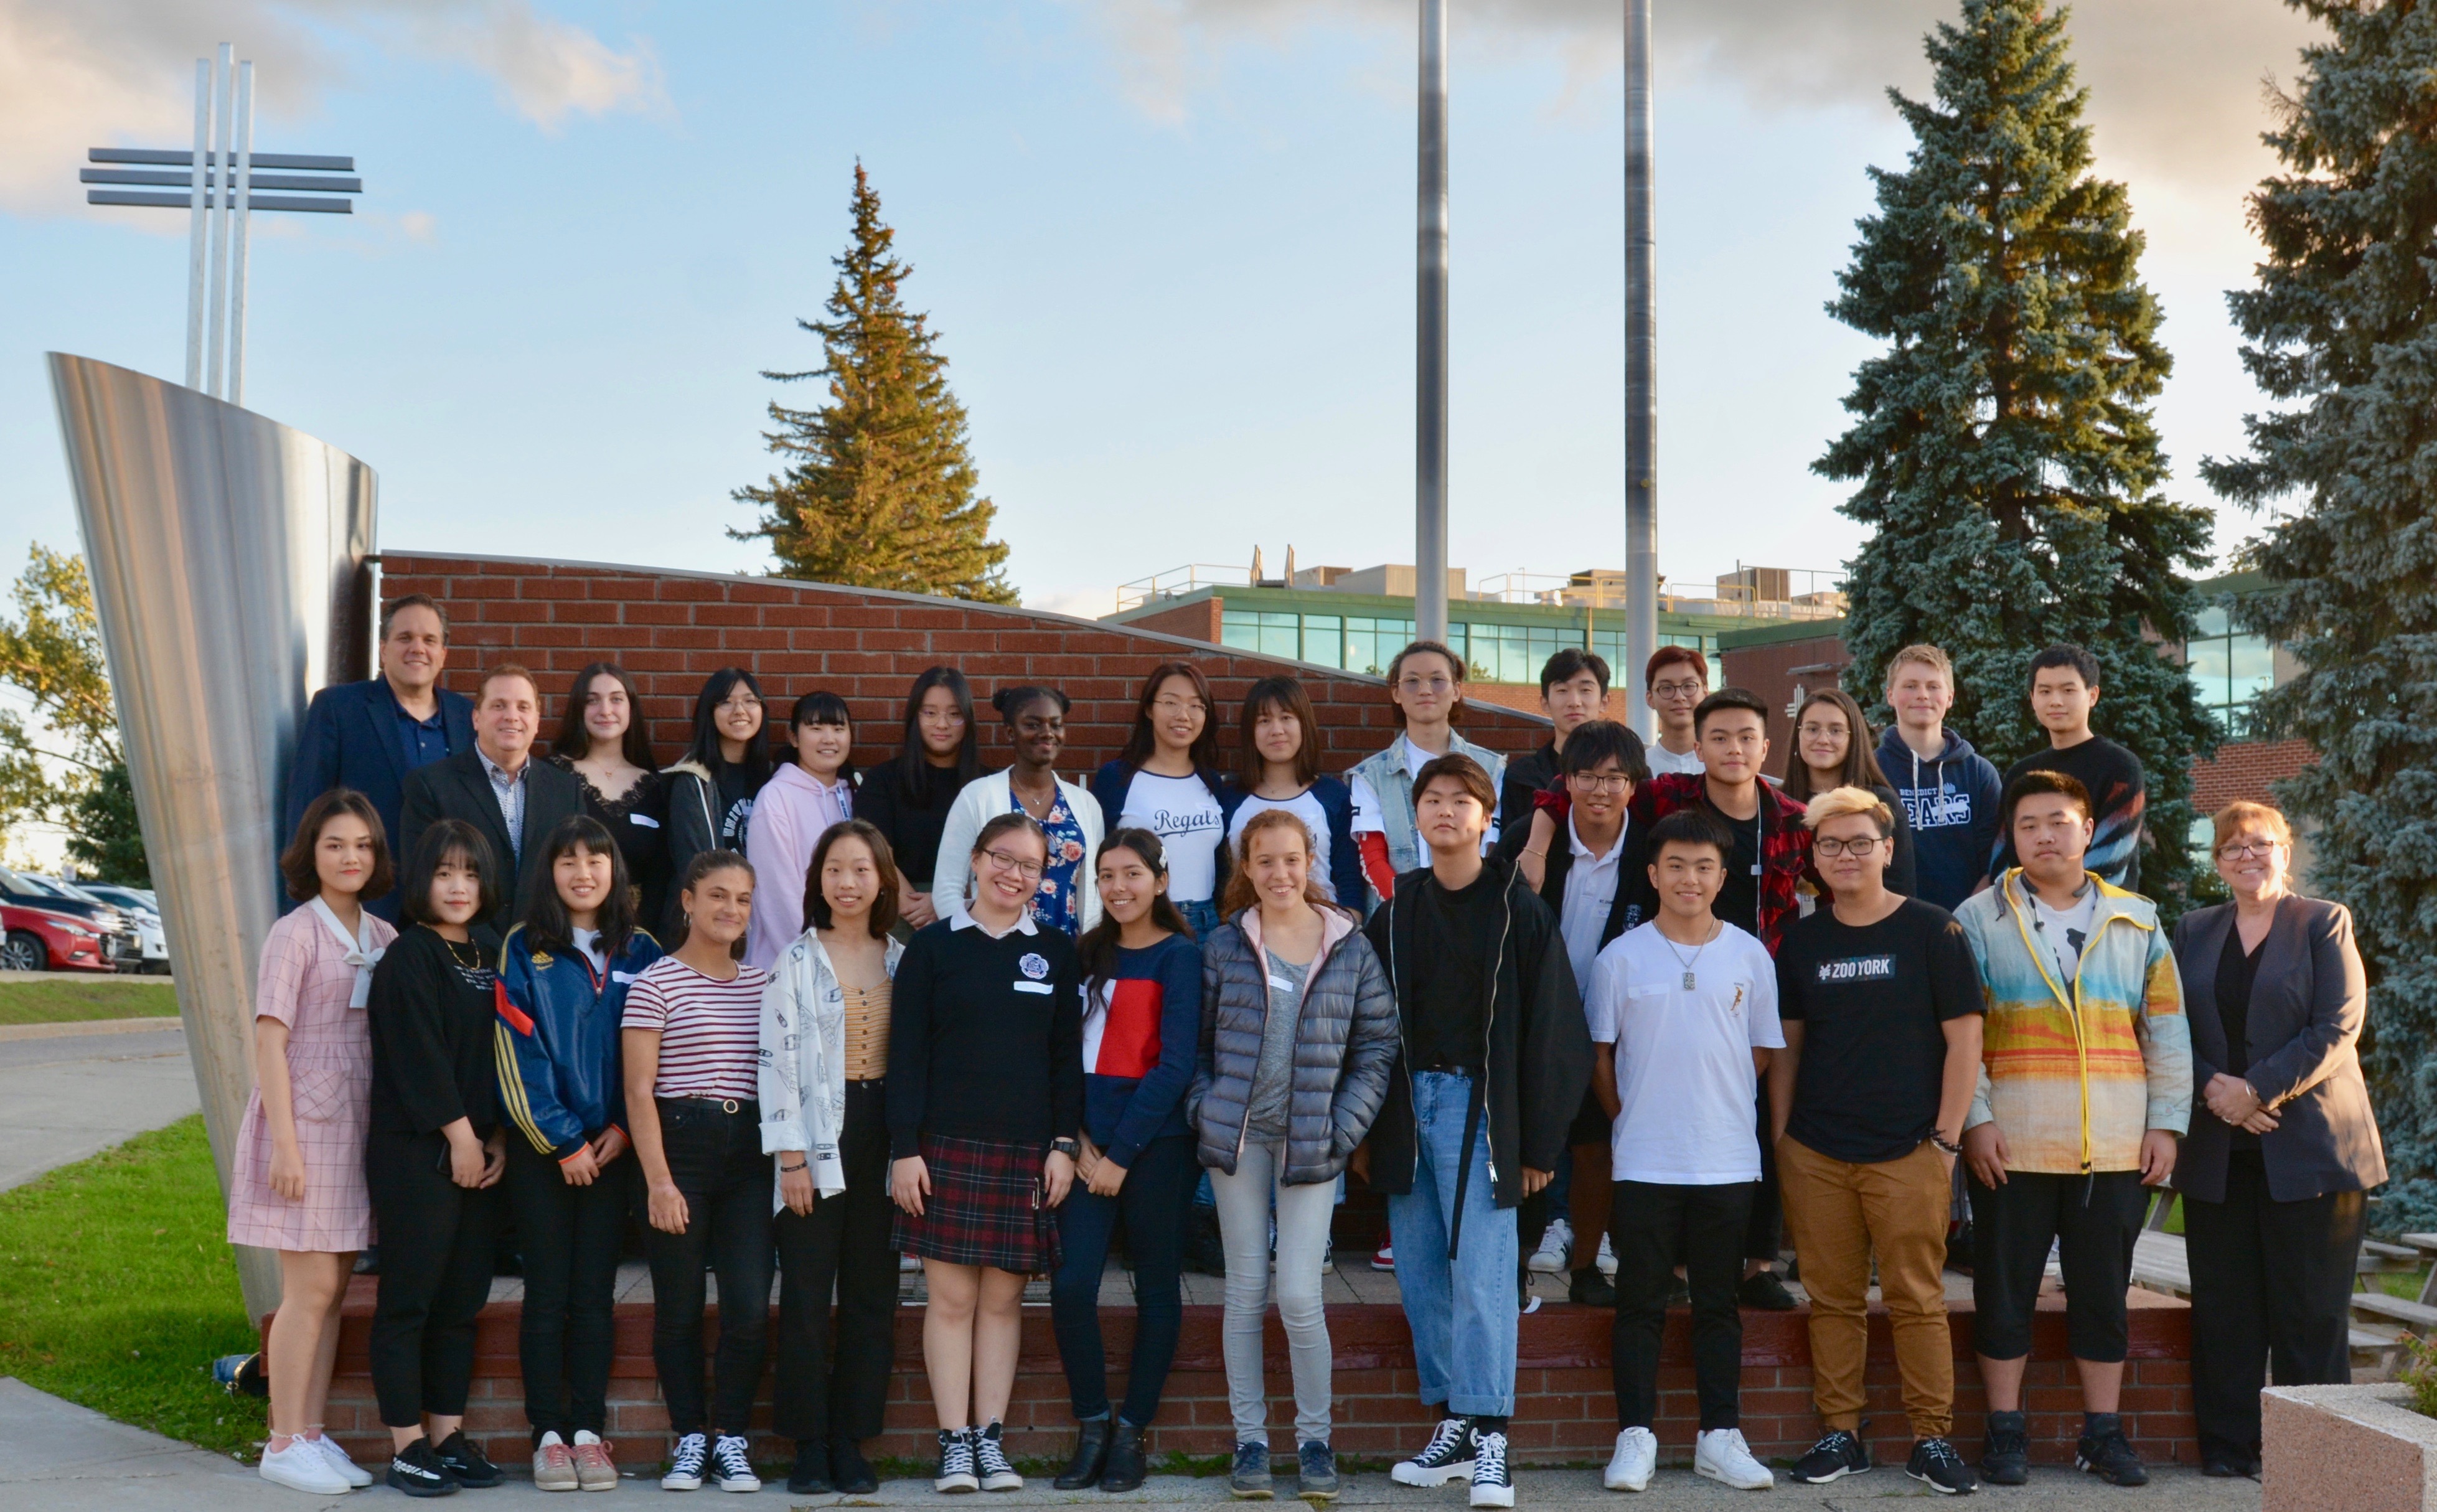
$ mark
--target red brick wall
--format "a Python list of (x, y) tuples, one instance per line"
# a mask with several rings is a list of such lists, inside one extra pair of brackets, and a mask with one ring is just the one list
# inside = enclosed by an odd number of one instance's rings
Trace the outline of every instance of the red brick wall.
[(2315, 752), (2306, 741), (2291, 740), (2277, 742), (2237, 742), (2220, 746), (2214, 761), (2196, 762), (2193, 766), (2193, 800), (2196, 813), (2204, 818), (2235, 800), (2273, 801), (2269, 783), (2292, 776), (2315, 761)]
[[(1851, 659), (1839, 637), (1832, 635), (1723, 650), (1721, 654), (1722, 676), (1726, 686), (1741, 687), (1759, 694), (1770, 707), (1768, 733), (1771, 748), (1764, 766), (1772, 776), (1783, 772), (1792, 739), (1791, 704), (1798, 685), (1808, 693), (1837, 685), (1842, 670)], [(1816, 666), (1831, 670), (1797, 673), (1797, 669)]]
[[(1617, 1428), (1609, 1368), (1609, 1310), (1557, 1305), (1519, 1319), (1515, 1456), (1524, 1463), (1603, 1462)], [(1399, 1306), (1331, 1307), (1336, 1447), (1344, 1454), (1383, 1461), (1418, 1449), (1431, 1420), (1418, 1401), (1410, 1336)], [(2136, 1291), (2122, 1402), (2128, 1434), (2150, 1464), (2191, 1462), (2197, 1452), (2189, 1393), (2189, 1309), (2181, 1302)], [(1744, 1312), (1742, 1428), (1762, 1459), (1797, 1457), (1819, 1433), (1812, 1401), (1806, 1313)], [(1233, 1444), (1220, 1345), (1220, 1309), (1192, 1305), (1149, 1441), (1150, 1453), (1224, 1454)], [(665, 1457), (667, 1424), (653, 1368), (649, 1307), (631, 1303), (618, 1308), (608, 1432), (621, 1463), (648, 1466)], [(1071, 1444), (1072, 1416), (1046, 1307), (1026, 1307), (1017, 1380), (1006, 1425), (1016, 1456), (1061, 1456)], [(479, 1324), (477, 1379), (465, 1426), (501, 1462), (529, 1457), (517, 1354), (517, 1309), (506, 1303), (488, 1309)], [(2068, 1463), (2081, 1419), (2060, 1295), (2050, 1292), (2038, 1314), (2025, 1386), (2034, 1459)], [(327, 1427), (362, 1460), (386, 1452), (365, 1363), (374, 1282), (360, 1277), (350, 1288)], [(866, 1451), (912, 1458), (931, 1455), (936, 1422), (921, 1367), (921, 1310), (906, 1307), (896, 1315), (897, 1355), (882, 1437)], [(1689, 1460), (1697, 1415), (1687, 1311), (1672, 1312), (1662, 1354), (1659, 1436), (1665, 1461)], [(1901, 1465), (1911, 1444), (1885, 1312), (1871, 1318), (1866, 1431), (1879, 1460)], [(1977, 1454), (1985, 1408), (1972, 1350), (1969, 1303), (1955, 1311), (1955, 1437), (1967, 1454)], [(1283, 1334), (1272, 1315), (1265, 1346), (1273, 1434), (1291, 1422), (1291, 1386)], [(1131, 1310), (1103, 1312), (1113, 1398), (1119, 1395), (1131, 1338)], [(792, 1446), (764, 1435), (756, 1457), (783, 1463)], [(754, 1428), (769, 1434), (767, 1380), (757, 1400)]]
[(1206, 599), (1139, 618), (1130, 623), (1130, 627), (1180, 636), (1215, 644), (1221, 641), (1223, 625), (1223, 599), (1214, 595)]
[[(1338, 772), (1387, 744), (1395, 727), (1381, 679), (1266, 659), (1171, 636), (1038, 611), (782, 580), (526, 559), (389, 554), (383, 560), (383, 598), (423, 591), (447, 607), (451, 628), (447, 686), (471, 694), (485, 665), (518, 660), (540, 677), (551, 735), (576, 671), (592, 659), (619, 660), (636, 678), (650, 733), (664, 765), (684, 750), (693, 698), (707, 674), (731, 663), (752, 670), (773, 706), (773, 725), (798, 694), (823, 688), (844, 694), (857, 720), (856, 762), (869, 765), (895, 753), (905, 695), (915, 676), (935, 663), (957, 664), (974, 682), (986, 768), (1007, 765), (1000, 726), (985, 706), (993, 688), (1031, 682), (1061, 687), (1073, 701), (1063, 770), (1087, 775), (1123, 747), (1144, 676), (1163, 660), (1192, 659), (1213, 681), (1221, 746), (1233, 760), (1237, 700), (1252, 680), (1288, 671), (1304, 680), (1322, 721), (1327, 769)], [(1475, 703), (1463, 715), (1465, 736), (1498, 750), (1525, 751), (1545, 739), (1545, 720)]]

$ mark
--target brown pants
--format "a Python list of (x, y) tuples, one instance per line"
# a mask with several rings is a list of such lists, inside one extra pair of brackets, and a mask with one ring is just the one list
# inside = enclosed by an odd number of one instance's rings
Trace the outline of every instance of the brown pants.
[(1809, 1326), (1815, 1403), (1826, 1428), (1857, 1431), (1865, 1400), (1868, 1285), (1874, 1250), (1882, 1292), (1888, 1310), (1905, 1408), (1916, 1439), (1946, 1435), (1952, 1427), (1953, 1357), (1943, 1279), (1950, 1187), (1945, 1162), (1930, 1143), (1890, 1163), (1858, 1164), (1832, 1159), (1788, 1135), (1776, 1146), (1785, 1214), (1812, 1310)]

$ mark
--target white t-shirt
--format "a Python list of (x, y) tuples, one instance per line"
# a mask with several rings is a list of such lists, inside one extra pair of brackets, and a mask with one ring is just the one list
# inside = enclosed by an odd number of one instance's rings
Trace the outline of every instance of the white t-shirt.
[(1225, 821), (1218, 800), (1199, 776), (1170, 777), (1138, 769), (1131, 781), (1115, 825), (1146, 828), (1158, 835), (1166, 849), (1169, 876), (1169, 898), (1177, 903), (1212, 901), (1216, 888), (1218, 846), (1223, 843)]
[[(1356, 773), (1348, 776), (1352, 798), (1351, 833), (1358, 835), (1367, 833), (1385, 833), (1385, 827), (1379, 817), (1382, 802), (1365, 777)], [(1410, 778), (1418, 774), (1424, 765), (1437, 758), (1400, 733), (1397, 744), (1403, 754)], [(1499, 811), (1494, 804), (1490, 821), (1482, 842), (1482, 854), (1489, 854), (1495, 847), (1499, 832)], [(1424, 858), (1427, 862), (1427, 849), (1424, 845)]]
[(1287, 800), (1271, 800), (1254, 794), (1244, 798), (1234, 814), (1227, 836), (1227, 844), (1240, 856), (1240, 840), (1245, 828), (1254, 816), (1271, 809), (1289, 811), (1302, 820), (1313, 838), (1310, 878), (1333, 900), (1335, 896), (1330, 869), (1331, 842), (1327, 814), (1309, 787)]
[(1565, 882), (1560, 919), (1560, 928), (1579, 991), (1587, 992), (1601, 946), (1600, 939), (1618, 889), (1627, 828), (1622, 828), (1605, 854), (1594, 855), (1582, 841), (1569, 815), (1567, 824), (1567, 839), (1572, 857)]
[(1680, 755), (1669, 750), (1655, 739), (1645, 747), (1644, 754), (1647, 765), (1654, 776), (1671, 774), (1704, 775), (1706, 767), (1697, 746), (1690, 752)]
[(2032, 905), (2034, 929), (2054, 957), (2061, 981), (2070, 993), (2078, 972), (2078, 958), (2093, 928), (2098, 893), (2096, 886), (2086, 883), (2071, 906), (2060, 911), (2048, 906), (2025, 882), (2025, 891), (2029, 892)]
[[(1759, 1180), (1762, 1171), (1755, 1119), (1759, 1082), (1751, 1050), (1783, 1046), (1772, 958), (1755, 937), (1728, 923), (1698, 953), (1664, 939), (1654, 922), (1621, 935), (1598, 956), (1587, 1012), (1594, 1044), (1612, 1045), (1621, 1111), (1612, 1132), (1612, 1179), (1668, 1185), (1707, 1186)], [(1689, 960), (1695, 987), (1682, 987)]]

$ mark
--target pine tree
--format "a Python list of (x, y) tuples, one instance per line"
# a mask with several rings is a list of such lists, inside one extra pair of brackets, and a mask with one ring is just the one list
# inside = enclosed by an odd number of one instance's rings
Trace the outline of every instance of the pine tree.
[(2425, 1228), (2437, 1222), (2437, 1065), (2428, 1056), (2437, 1029), (2437, 9), (2404, 0), (2302, 0), (2298, 8), (2331, 29), (2331, 42), (2305, 50), (2300, 79), (2269, 140), (2289, 171), (2265, 181), (2252, 199), (2251, 221), (2267, 249), (2257, 287), (2229, 295), (2251, 374), (2278, 409), (2249, 418), (2250, 455), (2202, 464), (2211, 485), (2255, 509), (2288, 501), (2299, 511), (2273, 518), (2244, 554), (2273, 586), (2236, 607), (2242, 622), (2290, 649), (2305, 670), (2256, 706), (2265, 734), (2308, 739), (2319, 760), (2276, 791), (2314, 841), (2310, 890), (2350, 907), (2370, 984), (2364, 1055), (2394, 1181), (2379, 1207), (2381, 1229)]
[(775, 575), (1006, 604), (1018, 598), (1003, 572), (1009, 549), (989, 536), (995, 505), (976, 494), (977, 473), (967, 448), (967, 415), (946, 383), (946, 366), (925, 315), (905, 310), (900, 290), (913, 269), (893, 255), (894, 231), (881, 220), (881, 202), (859, 162), (854, 173), (852, 243), (833, 263), (839, 274), (823, 321), (797, 322), (824, 343), (825, 365), (804, 373), (763, 372), (772, 380), (827, 379), (828, 402), (818, 410), (792, 410), (773, 400), (768, 413), (779, 429), (764, 435), (771, 451), (792, 460), (763, 485), (739, 488), (732, 497), (763, 510), (755, 529), (729, 532), (736, 539), (768, 538), (779, 562)]
[(1934, 68), (1934, 100), (1888, 95), (1917, 140), (1903, 170), (1871, 169), (1878, 196), (1829, 312), (1890, 346), (1860, 365), (1846, 408), (1856, 420), (1814, 466), (1821, 475), (1860, 485), (1842, 510), (1873, 531), (1848, 574), (1848, 687), (1867, 704), (1879, 700), (1892, 652), (1914, 641), (1939, 643), (1956, 663), (1957, 696), (1950, 723), (2001, 767), (2046, 745), (2026, 706), (2029, 658), (2050, 643), (2080, 643), (2101, 661), (2103, 694), (2093, 723), (2145, 762), (2149, 847), (2141, 863), (2142, 885), (2173, 918), (2189, 896), (2190, 761), (2218, 738), (2180, 667), (2159, 653), (2191, 636), (2198, 599), (2183, 572), (2205, 565), (2211, 516), (2161, 496), (2167, 470), (2149, 411), (2172, 363), (2157, 334), (2161, 312), (2137, 273), (2144, 239), (2131, 226), (2125, 186), (2094, 177), (2085, 101), (2067, 54), (2066, 15), (2034, 0), (1964, 0), (1959, 24), (1939, 24), (1925, 44)]

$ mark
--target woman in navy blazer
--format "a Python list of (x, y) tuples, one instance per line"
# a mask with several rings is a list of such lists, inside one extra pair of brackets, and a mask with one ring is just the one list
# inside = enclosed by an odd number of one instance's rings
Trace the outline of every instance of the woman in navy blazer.
[(2289, 890), (2291, 831), (2283, 815), (2269, 805), (2238, 801), (2214, 817), (2216, 864), (2235, 901), (2184, 914), (2173, 941), (2193, 1046), (2196, 1106), (2174, 1169), (2183, 1207), (2191, 1281), (2195, 1411), (2205, 1474), (2258, 1475), (2262, 1370), (2271, 1358), (2278, 1386), (2349, 1381), (2349, 1303), (2364, 1228), (2366, 1190), (2387, 1179), (2382, 1147), (2356, 1051), (2365, 1014), (2366, 979), (2346, 908)]

